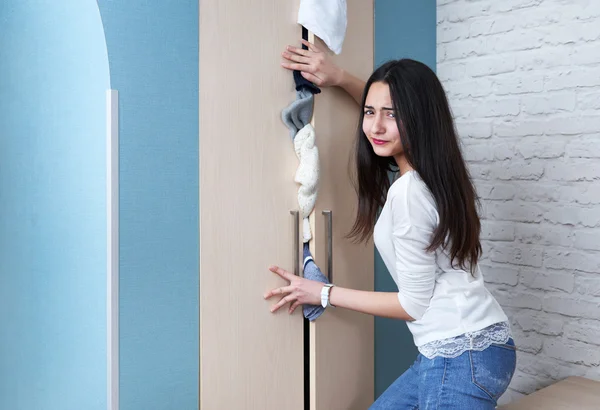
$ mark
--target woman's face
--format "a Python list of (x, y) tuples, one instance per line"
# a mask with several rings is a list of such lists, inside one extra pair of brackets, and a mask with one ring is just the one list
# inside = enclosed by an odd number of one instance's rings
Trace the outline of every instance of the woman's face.
[(396, 158), (403, 155), (403, 149), (397, 124), (394, 112), (388, 84), (381, 82), (374, 82), (371, 86), (368, 92), (364, 108), (363, 131), (371, 144), (376, 155), (383, 157), (392, 157)]

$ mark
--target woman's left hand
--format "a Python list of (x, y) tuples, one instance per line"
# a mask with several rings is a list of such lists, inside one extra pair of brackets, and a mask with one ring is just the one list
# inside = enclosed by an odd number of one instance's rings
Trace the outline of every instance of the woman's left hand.
[(266, 293), (263, 298), (268, 299), (276, 295), (280, 295), (284, 297), (270, 309), (273, 313), (286, 304), (290, 303), (289, 313), (291, 314), (297, 307), (304, 304), (313, 305), (320, 305), (320, 293), (324, 284), (320, 282), (302, 278), (284, 270), (276, 266), (268, 267), (271, 272), (275, 273), (290, 283), (286, 286), (276, 288)]

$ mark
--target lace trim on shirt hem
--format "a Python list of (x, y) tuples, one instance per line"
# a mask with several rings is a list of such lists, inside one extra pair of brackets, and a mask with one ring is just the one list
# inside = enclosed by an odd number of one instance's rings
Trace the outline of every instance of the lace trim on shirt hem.
[(478, 331), (470, 332), (451, 338), (429, 342), (418, 348), (419, 352), (428, 359), (432, 359), (439, 356), (447, 358), (455, 358), (467, 351), (482, 351), (493, 344), (506, 344), (511, 337), (510, 326), (508, 322), (500, 322), (487, 327)]

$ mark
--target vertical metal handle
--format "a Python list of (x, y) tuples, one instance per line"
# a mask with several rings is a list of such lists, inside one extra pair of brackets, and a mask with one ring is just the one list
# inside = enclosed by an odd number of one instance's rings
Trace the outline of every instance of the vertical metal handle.
[(294, 275), (301, 276), (300, 271), (300, 242), (299, 238), (300, 234), (300, 230), (299, 226), (300, 220), (300, 215), (298, 210), (293, 210), (289, 212), (294, 218), (294, 230), (293, 228), (294, 237), (292, 242), (293, 244), (293, 258), (294, 256), (293, 271)]
[(330, 283), (334, 282), (333, 281), (333, 245), (332, 240), (333, 242), (332, 221), (332, 210), (323, 210), (322, 213), (326, 219), (326, 226), (327, 248), (327, 276)]

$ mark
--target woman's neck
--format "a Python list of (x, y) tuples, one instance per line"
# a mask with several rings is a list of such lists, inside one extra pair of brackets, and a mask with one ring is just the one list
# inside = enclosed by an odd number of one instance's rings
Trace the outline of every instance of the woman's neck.
[(409, 164), (403, 152), (402, 154), (397, 154), (394, 158), (398, 166), (400, 176), (404, 174), (409, 171), (413, 170), (413, 169)]

